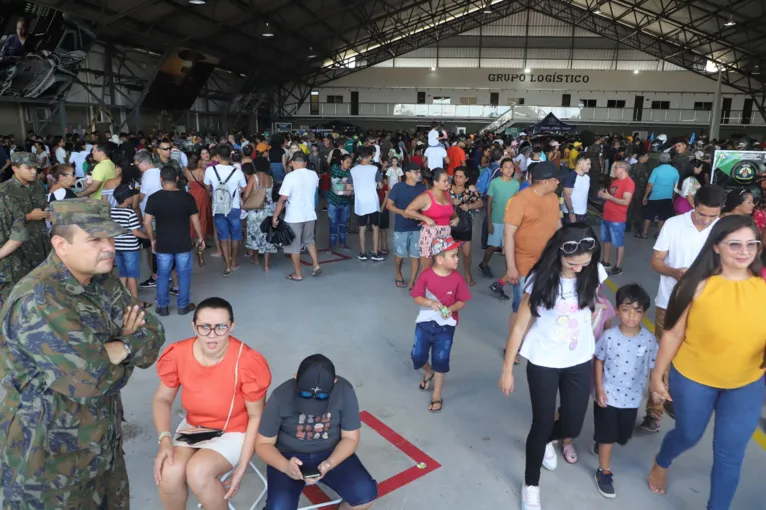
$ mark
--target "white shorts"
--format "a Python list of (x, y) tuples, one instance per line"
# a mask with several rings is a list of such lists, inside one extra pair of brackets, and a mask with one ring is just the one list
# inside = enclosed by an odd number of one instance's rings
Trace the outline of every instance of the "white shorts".
[[(223, 434), (219, 437), (204, 441), (191, 445), (178, 441), (174, 439), (173, 446), (178, 447), (186, 447), (200, 449), (210, 449), (220, 454), (231, 464), (232, 468), (238, 464), (245, 438), (245, 433), (241, 432), (231, 432)], [(182, 429), (193, 428), (184, 418), (176, 430), (177, 435)]]

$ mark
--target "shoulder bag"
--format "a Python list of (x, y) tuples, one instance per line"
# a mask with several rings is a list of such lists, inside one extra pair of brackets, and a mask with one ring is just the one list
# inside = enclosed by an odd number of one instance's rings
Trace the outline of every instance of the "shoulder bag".
[(255, 180), (254, 188), (242, 206), (242, 209), (247, 210), (260, 210), (264, 208), (266, 192), (266, 189), (260, 186), (257, 174), (253, 176)]

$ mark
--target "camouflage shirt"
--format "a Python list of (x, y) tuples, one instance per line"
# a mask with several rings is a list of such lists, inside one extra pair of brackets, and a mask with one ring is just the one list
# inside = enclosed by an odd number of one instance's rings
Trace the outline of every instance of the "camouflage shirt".
[[(0, 327), (0, 375), (7, 394), (0, 407), (0, 508), (48, 509), (58, 494), (74, 490), (113, 468), (113, 464), (122, 458), (121, 405), (120, 391), (126, 384), (135, 367), (147, 368), (155, 362), (164, 340), (164, 328), (152, 314), (146, 314), (146, 324), (132, 335), (123, 336), (122, 331), (124, 309), (138, 303), (113, 275), (109, 274), (95, 276), (84, 288), (53, 252), (46, 261), (21, 280), (12, 291), (3, 309)], [(133, 354), (126, 364), (115, 365), (110, 362), (102, 344), (118, 339), (129, 345)]]
[[(0, 307), (1, 309), (12, 288), (28, 271), (24, 262), (21, 256), (21, 247), (4, 258), (0, 259)], [(11, 209), (2, 195), (0, 195), (0, 247), (10, 240), (25, 242), (28, 238), (26, 228), (26, 220), (22, 217), (14, 217), (11, 213)]]
[(168, 162), (162, 162), (159, 157), (155, 155), (153, 158), (153, 163), (157, 168), (161, 169), (165, 166), (172, 166), (178, 171), (179, 175), (182, 175), (183, 169), (180, 163), (175, 159), (169, 158)]
[(27, 238), (19, 250), (20, 254), (26, 265), (26, 272), (30, 271), (43, 262), (51, 251), (50, 235), (45, 220), (27, 221), (25, 215), (36, 209), (48, 209), (48, 204), (43, 186), (40, 181), (35, 181), (28, 185), (24, 185), (14, 177), (0, 185), (0, 194), (10, 210), (10, 214), (15, 221), (22, 220), (26, 226)]

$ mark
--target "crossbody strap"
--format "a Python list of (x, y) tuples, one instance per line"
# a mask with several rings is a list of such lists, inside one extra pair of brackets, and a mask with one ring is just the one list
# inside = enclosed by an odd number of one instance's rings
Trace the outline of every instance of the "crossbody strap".
[(238, 370), (239, 360), (245, 343), (241, 343), (237, 358), (235, 365), (234, 390), (227, 418), (223, 430), (225, 432), (228, 426), (233, 410), (237, 389), (238, 377)]

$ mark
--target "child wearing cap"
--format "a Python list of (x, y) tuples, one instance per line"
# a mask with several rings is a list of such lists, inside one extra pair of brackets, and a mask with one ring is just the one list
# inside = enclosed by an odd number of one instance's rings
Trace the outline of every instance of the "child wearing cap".
[[(148, 239), (147, 233), (140, 230), (141, 226), (136, 213), (131, 206), (134, 197), (139, 192), (126, 184), (121, 184), (113, 191), (113, 197), (119, 206), (111, 208), (110, 213), (112, 220), (129, 231), (114, 238), (115, 248), (115, 264), (118, 269), (119, 277), (134, 298), (138, 299), (138, 280), (140, 276), (140, 245), (137, 238)], [(145, 309), (150, 307), (152, 303), (142, 302), (142, 307)]]
[(616, 293), (617, 316), (620, 323), (617, 327), (606, 330), (596, 344), (594, 364), (595, 395), (594, 416), (594, 452), (599, 456), (599, 467), (594, 476), (598, 492), (607, 499), (616, 497), (610, 461), (613, 444), (625, 445), (631, 438), (642, 397), (651, 371), (655, 364), (658, 348), (654, 335), (640, 324), (651, 303), (648, 293), (637, 283), (621, 286)]
[[(415, 339), (411, 354), (415, 370), (423, 368), (424, 374), (419, 386), (421, 390), (428, 391), (433, 380), (433, 393), (428, 409), (432, 413), (441, 412), (443, 405), (442, 392), (445, 376), (449, 369), (450, 354), (459, 312), (471, 298), (471, 293), (462, 275), (457, 271), (459, 259), (458, 250), (462, 242), (457, 242), (451, 237), (433, 239), (431, 249), (434, 264), (420, 274), (411, 293), (415, 303), (421, 307), (416, 320)], [(429, 365), (429, 352), (432, 358)]]

